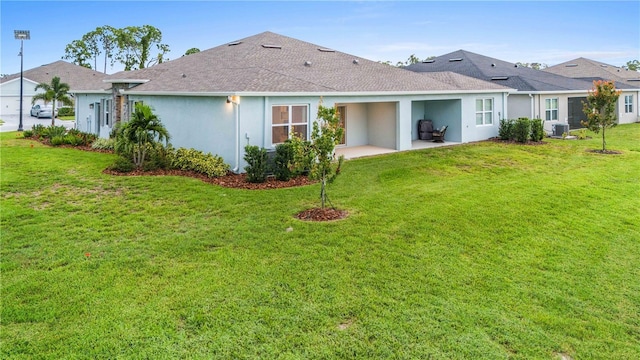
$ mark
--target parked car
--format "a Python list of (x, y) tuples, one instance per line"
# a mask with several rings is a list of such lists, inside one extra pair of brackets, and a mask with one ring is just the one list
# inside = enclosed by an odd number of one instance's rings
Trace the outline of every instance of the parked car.
[(51, 118), (52, 116), (52, 106), (50, 105), (35, 105), (31, 108), (30, 115), (39, 118)]

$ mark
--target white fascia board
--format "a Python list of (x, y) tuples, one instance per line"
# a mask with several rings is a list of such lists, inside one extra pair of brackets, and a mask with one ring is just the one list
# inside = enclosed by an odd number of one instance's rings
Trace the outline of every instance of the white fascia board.
[[(20, 81), (20, 77), (17, 77), (17, 78), (1, 83), (0, 85), (10, 84), (14, 82), (18, 82)], [(38, 85), (39, 83), (28, 78), (24, 77), (23, 76), (23, 80), (27, 82), (29, 82), (35, 85)]]
[(422, 91), (407, 91), (375, 92), (371, 91), (365, 92), (182, 92), (160, 91), (146, 91), (124, 90), (123, 93), (128, 95), (167, 96), (194, 96), (198, 97), (217, 96), (228, 96), (232, 95), (261, 97), (266, 96), (282, 97), (289, 96), (389, 96), (412, 95), (448, 95), (471, 94), (502, 93), (513, 93), (515, 89), (490, 89), (485, 90), (448, 90), (444, 91), (440, 90)]
[(110, 94), (111, 92), (110, 88), (109, 90), (73, 90), (69, 91), (69, 93), (74, 94)]
[(565, 90), (561, 91), (517, 91), (512, 94), (536, 95), (540, 95), (567, 94), (583, 93), (587, 94), (589, 90)]

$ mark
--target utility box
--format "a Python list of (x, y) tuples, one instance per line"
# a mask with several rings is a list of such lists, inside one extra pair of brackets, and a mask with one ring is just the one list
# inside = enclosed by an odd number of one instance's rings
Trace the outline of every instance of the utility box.
[(555, 124), (554, 128), (553, 135), (554, 136), (562, 137), (564, 133), (569, 134), (569, 125), (567, 124)]

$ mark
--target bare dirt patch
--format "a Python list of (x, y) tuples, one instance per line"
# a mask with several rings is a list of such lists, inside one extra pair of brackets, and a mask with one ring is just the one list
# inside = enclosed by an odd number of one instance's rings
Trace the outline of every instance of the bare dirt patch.
[(623, 153), (621, 151), (611, 150), (592, 149), (588, 149), (587, 151), (592, 153), (608, 155), (618, 155)]

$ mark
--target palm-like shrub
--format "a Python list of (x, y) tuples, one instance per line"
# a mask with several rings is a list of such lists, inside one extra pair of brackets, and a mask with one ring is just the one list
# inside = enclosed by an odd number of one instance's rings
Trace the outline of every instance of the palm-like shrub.
[(36, 91), (41, 89), (45, 92), (36, 94), (32, 98), (32, 105), (38, 100), (43, 100), (47, 105), (51, 100), (52, 104), (52, 126), (55, 126), (55, 116), (56, 102), (58, 101), (67, 106), (73, 105), (73, 102), (68, 94), (70, 87), (67, 83), (61, 82), (59, 77), (56, 76), (52, 79), (50, 84), (46, 83), (40, 83), (35, 88)]
[(167, 130), (148, 105), (140, 104), (136, 104), (134, 111), (131, 116), (130, 121), (120, 125), (116, 131), (116, 140), (114, 150), (119, 154), (132, 160), (136, 167), (142, 168), (148, 152), (155, 144), (164, 140), (166, 145), (170, 137)]

